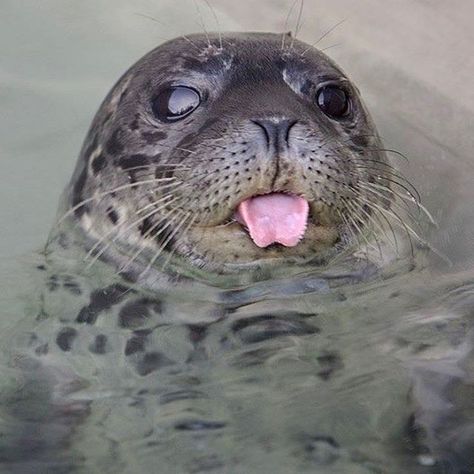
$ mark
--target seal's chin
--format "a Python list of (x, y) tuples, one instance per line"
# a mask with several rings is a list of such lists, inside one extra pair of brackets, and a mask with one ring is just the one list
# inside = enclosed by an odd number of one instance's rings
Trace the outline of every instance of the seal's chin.
[(323, 259), (333, 254), (341, 238), (340, 224), (326, 206), (320, 202), (308, 202), (304, 197), (285, 192), (273, 192), (261, 195), (254, 195), (238, 203), (230, 218), (220, 224), (211, 226), (193, 226), (188, 233), (188, 246), (185, 251), (189, 257), (194, 256), (197, 265), (220, 271), (234, 271), (240, 268), (267, 265), (275, 266), (287, 262), (299, 262), (317, 259)]
[(252, 240), (257, 247), (266, 248), (274, 244), (280, 244), (286, 247), (294, 247), (300, 242), (304, 235), (308, 224), (309, 205), (307, 200), (299, 196), (283, 193), (269, 193), (269, 194), (254, 196), (243, 201), (238, 205), (234, 217), (248, 232)]

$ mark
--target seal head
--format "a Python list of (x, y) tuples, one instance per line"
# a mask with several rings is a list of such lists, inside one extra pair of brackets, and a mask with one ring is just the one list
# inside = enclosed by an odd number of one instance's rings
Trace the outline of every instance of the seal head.
[(282, 48), (282, 35), (266, 33), (228, 33), (223, 36), (221, 48), (218, 36), (195, 35), (170, 41), (151, 51), (127, 71), (110, 92), (93, 121), (70, 186), (69, 207), (90, 241), (90, 253), (111, 258), (122, 271), (132, 264), (147, 269), (173, 259), (216, 273), (229, 273), (252, 267), (304, 261), (324, 262), (354, 244), (374, 216), (390, 204), (389, 166), (374, 126), (356, 88), (339, 68), (323, 53), (297, 40), (288, 41)]

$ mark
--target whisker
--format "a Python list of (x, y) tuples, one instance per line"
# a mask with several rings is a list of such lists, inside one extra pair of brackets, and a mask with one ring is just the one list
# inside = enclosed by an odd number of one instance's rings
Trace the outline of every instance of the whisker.
[[(390, 198), (381, 192), (377, 190), (372, 188), (371, 185), (376, 183), (369, 183), (369, 185), (365, 185), (364, 183), (358, 183), (358, 186), (368, 192), (375, 196), (386, 200), (386, 202), (390, 205), (387, 207), (391, 207), (395, 206), (402, 212), (406, 212), (411, 221), (418, 225), (416, 218), (412, 213), (408, 207), (402, 207), (400, 203), (395, 200), (390, 200)], [(397, 197), (399, 196), (395, 192), (389, 188), (383, 188), (384, 191), (391, 192), (392, 196)]]
[[(172, 192), (177, 192), (180, 188), (181, 190), (180, 183), (170, 183), (159, 188), (160, 192), (166, 190), (171, 191), (166, 194), (161, 196), (161, 198), (157, 201), (153, 201), (152, 203), (141, 208), (136, 212), (137, 215), (143, 210), (147, 208), (153, 207), (155, 206), (166, 198), (173, 196)], [(103, 217), (101, 214), (97, 213), (98, 214), (93, 216), (92, 221), (90, 227), (93, 229), (97, 221), (103, 219)], [(109, 236), (112, 231), (108, 233), (102, 238), (105, 238), (108, 234)], [(181, 187), (185, 187), (184, 185)]]
[(126, 233), (148, 218), (152, 216), (157, 213), (164, 208), (179, 199), (178, 197), (175, 197), (169, 201), (165, 201), (165, 198), (168, 199), (168, 197), (173, 195), (166, 195), (162, 200), (166, 202), (157, 208), (155, 208), (151, 211), (145, 215), (135, 220), (124, 228), (120, 227), (116, 228), (113, 228), (109, 231), (97, 242), (94, 245), (89, 251), (83, 260), (89, 259), (98, 247), (104, 242), (107, 237), (116, 233), (115, 237), (112, 238), (108, 243), (103, 246), (101, 250), (95, 253), (90, 263), (86, 268), (90, 268), (110, 246)]
[[(129, 171), (137, 171), (142, 170), (146, 172), (148, 171), (159, 172), (157, 171), (163, 172), (170, 171), (168, 172), (183, 171), (188, 171), (192, 169), (187, 166), (178, 164), (174, 164), (154, 163), (148, 163), (148, 164), (130, 167), (122, 168), (127, 175)], [(100, 176), (100, 177), (115, 176), (116, 174), (116, 170), (111, 170), (111, 173), (103, 172), (106, 170), (102, 170)], [(171, 176), (167, 177), (171, 179)], [(140, 173), (143, 175), (144, 173)]]
[(204, 22), (202, 13), (197, 1), (198, 0), (193, 0), (194, 2), (195, 8), (197, 12), (199, 20), (199, 23), (205, 35), (208, 44), (208, 48), (212, 46), (209, 35)]
[[(159, 203), (161, 199), (157, 201), (154, 201), (142, 207), (135, 212), (138, 214), (139, 214), (148, 209), (151, 207), (153, 207), (158, 203)], [(191, 186), (191, 184), (190, 183), (186, 183), (178, 189), (180, 191), (184, 188)], [(176, 192), (176, 189), (172, 191)]]
[[(166, 27), (167, 25), (164, 23), (155, 18), (155, 17), (137, 12), (135, 12), (134, 15), (140, 16), (147, 19), (155, 22), (162, 26)], [(201, 51), (194, 42), (191, 41), (188, 37), (184, 35), (180, 35), (180, 37), (186, 41), (192, 46), (199, 52)], [(168, 41), (171, 39), (169, 38), (160, 37), (161, 40)]]
[(196, 220), (198, 215), (194, 215), (194, 216), (183, 231), (180, 237), (176, 242), (168, 256), (162, 267), (162, 271), (164, 271), (166, 267), (169, 263), (175, 251), (179, 244), (185, 237), (191, 227)]
[(428, 219), (432, 225), (436, 226), (438, 225), (436, 221), (426, 207), (422, 205), (422, 203), (418, 201), (417, 202), (413, 196), (409, 197), (397, 192), (390, 188), (386, 188), (383, 186), (376, 183), (371, 183), (371, 186), (382, 189), (388, 189), (391, 193), (409, 203), (414, 204), (417, 208), (423, 212)]
[(214, 17), (217, 27), (218, 34), (219, 40), (219, 49), (222, 50), (223, 48), (222, 37), (222, 33), (221, 26), (214, 8), (213, 7), (209, 1), (210, 0), (204, 0), (205, 2), (208, 6), (211, 12)]
[[(348, 214), (347, 216), (350, 220), (356, 229), (358, 233), (364, 240), (364, 242), (365, 240), (367, 251), (369, 247), (374, 249), (377, 250), (368, 240), (366, 236), (364, 231), (360, 228), (356, 221), (356, 217), (358, 219), (361, 224), (365, 225), (365, 222), (358, 216), (357, 211), (352, 204), (347, 201), (346, 202), (346, 206), (349, 205), (352, 210), (352, 213)], [(381, 251), (380, 246), (379, 249)]]
[[(353, 158), (354, 162), (355, 162), (362, 165), (369, 163), (373, 163), (373, 164), (381, 167), (381, 169), (385, 169), (388, 168), (393, 175), (397, 175), (400, 173), (398, 169), (394, 166), (387, 162), (380, 160), (379, 160), (372, 158), (368, 158), (365, 156), (361, 158)], [(398, 175), (404, 179), (402, 174)]]
[[(408, 195), (410, 195), (414, 200), (415, 198), (417, 203), (421, 201), (421, 197), (419, 193), (415, 187), (406, 179), (398, 175), (397, 174), (397, 178), (402, 178), (405, 183), (406, 184), (402, 184), (401, 182), (386, 175), (382, 175), (381, 178), (385, 180), (398, 186), (406, 191)], [(375, 169), (356, 163), (355, 166), (361, 169)]]
[[(348, 188), (353, 192), (358, 192), (359, 194), (362, 188), (368, 192), (372, 192), (372, 185), (376, 184), (361, 178), (360, 176), (351, 172), (346, 173), (356, 179), (355, 183), (345, 184), (342, 185)], [(379, 187), (381, 191), (371, 193), (382, 199), (384, 204), (386, 204), (388, 208), (393, 202), (392, 198), (394, 199), (398, 198), (399, 191), (393, 190), (389, 185), (384, 185)], [(410, 212), (410, 208), (409, 203), (405, 201), (400, 201), (402, 202), (396, 203), (406, 212)], [(416, 201), (412, 199), (411, 203), (416, 205)]]
[(353, 158), (356, 162), (361, 164), (372, 163), (377, 164), (383, 167), (388, 168), (390, 169), (392, 173), (403, 180), (408, 182), (408, 181), (402, 174), (399, 169), (388, 162), (383, 161), (372, 158), (368, 158), (368, 157), (364, 155), (358, 158)]
[(156, 163), (152, 162), (147, 164), (131, 167), (127, 167), (125, 171), (141, 169), (154, 168), (154, 167), (159, 168), (171, 168), (181, 170), (190, 170), (190, 167), (179, 163)]
[(309, 50), (313, 48), (326, 37), (332, 32), (339, 26), (347, 20), (345, 18), (337, 23), (332, 27), (325, 32), (324, 34), (319, 37), (317, 41), (313, 43), (306, 49), (301, 53), (301, 56), (304, 56)]
[(322, 52), (324, 52), (328, 50), (342, 45), (344, 43), (340, 42), (338, 43), (336, 43), (326, 47), (318, 49)]
[(404, 220), (394, 211), (386, 209), (380, 206), (376, 203), (367, 201), (365, 204), (370, 207), (378, 210), (382, 214), (386, 216), (391, 216), (394, 220), (394, 224), (397, 224), (404, 229), (406, 234), (408, 238), (408, 241), (410, 245), (410, 251), (413, 258), (414, 256), (414, 248), (411, 236), (415, 237), (418, 242), (424, 243), (424, 241), (410, 226), (406, 224)]
[(339, 216), (344, 224), (345, 229), (349, 231), (352, 236), (352, 244), (354, 240), (355, 239), (359, 248), (361, 245), (358, 235), (354, 230), (352, 225), (350, 224), (346, 218), (345, 214), (340, 211), (340, 209), (336, 209), (336, 211)]
[(160, 247), (153, 257), (147, 265), (145, 269), (139, 275), (142, 276), (148, 272), (148, 271), (159, 257), (166, 247), (182, 226), (186, 221), (191, 214), (189, 211), (182, 220), (176, 226), (173, 231), (161, 245)]
[(157, 178), (129, 183), (122, 185), (116, 187), (110, 190), (99, 193), (89, 198), (83, 200), (71, 208), (56, 222), (55, 226), (59, 226), (64, 220), (86, 204), (90, 202), (101, 198), (116, 192), (146, 184), (164, 182), (176, 181), (176, 178), (173, 177), (169, 178)]
[(284, 31), (282, 37), (281, 51), (282, 50), (284, 50), (285, 46), (285, 37), (287, 36), (287, 32), (289, 20), (292, 13), (298, 1), (299, 0), (294, 0), (286, 17), (284, 25)]
[[(160, 228), (157, 232), (153, 234), (152, 239), (154, 240), (170, 226), (176, 216), (169, 220), (167, 218), (178, 210), (171, 209), (154, 224), (143, 236), (144, 239), (148, 238), (156, 229), (163, 221), (166, 224)], [(132, 256), (125, 265), (124, 265), (119, 269), (119, 273), (126, 271), (130, 266), (138, 257), (142, 253), (145, 248), (145, 244), (142, 244), (136, 252)]]
[(299, 33), (300, 27), (301, 27), (301, 23), (302, 15), (304, 7), (304, 0), (300, 0), (300, 5), (299, 9), (295, 28), (295, 32), (292, 38), (290, 45), (290, 49), (293, 49), (294, 45), (294, 43)]
[(383, 148), (376, 148), (372, 149), (368, 149), (368, 150), (373, 151), (381, 151), (394, 154), (402, 158), (408, 163), (409, 161), (408, 157), (404, 154), (398, 151), (393, 149)]
[(381, 216), (384, 220), (393, 236), (393, 242), (388, 236), (384, 228), (383, 224), (379, 221), (380, 217), (379, 212), (373, 209), (374, 214), (370, 214), (364, 209), (364, 205), (367, 204), (365, 199), (363, 199), (361, 195), (356, 195), (351, 198), (355, 200), (361, 205), (360, 209), (367, 217), (382, 233), (386, 239), (395, 251), (398, 256), (399, 254), (399, 246), (397, 237), (392, 225), (384, 215)]
[[(383, 162), (378, 162), (374, 160), (375, 162), (371, 164), (364, 163), (363, 161), (353, 160), (353, 166), (358, 169), (377, 173), (377, 177), (383, 179), (392, 180), (391, 182), (397, 185), (402, 186), (400, 182), (402, 182), (404, 186), (412, 188), (414, 192), (410, 191), (410, 195), (415, 199), (415, 187), (402, 175), (398, 173), (396, 169), (389, 166), (384, 166)], [(359, 175), (354, 174), (355, 177)], [(418, 196), (417, 192), (416, 196)]]

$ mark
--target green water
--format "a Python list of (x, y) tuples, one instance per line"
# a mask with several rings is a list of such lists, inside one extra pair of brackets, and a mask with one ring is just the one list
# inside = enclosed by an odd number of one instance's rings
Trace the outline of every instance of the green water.
[[(352, 272), (307, 271), (290, 279), (280, 279), (222, 290), (204, 286), (197, 292), (184, 291), (146, 292), (119, 280), (119, 292), (111, 286), (112, 276), (104, 265), (75, 276), (67, 262), (56, 266), (38, 256), (24, 263), (15, 324), (3, 329), (2, 420), (1, 458), (6, 472), (226, 472), (417, 473), (462, 472), (458, 460), (453, 471), (447, 464), (431, 465), (434, 458), (452, 449), (450, 463), (458, 455), (467, 460), (470, 453), (458, 448), (472, 439), (459, 439), (454, 446), (449, 422), (464, 428), (472, 422), (470, 341), (472, 285), (466, 275), (446, 278), (425, 269), (409, 271), (403, 266), (391, 274), (372, 274), (364, 264)], [(414, 413), (425, 417), (439, 433), (436, 448), (429, 454), (409, 422)], [(103, 288), (115, 303), (94, 312), (90, 291)], [(131, 320), (125, 308), (135, 304)], [(66, 331), (73, 331), (72, 338), (63, 337)]]
[[(470, 465), (474, 424), (472, 338), (474, 228), (472, 150), (474, 95), (469, 85), (474, 67), (470, 54), (472, 8), (468, 1), (455, 2), (455, 8), (440, 2), (391, 2), (383, 5), (370, 0), (307, 2), (302, 38), (311, 43), (342, 18), (349, 18), (322, 46), (343, 45), (327, 50), (357, 82), (388, 146), (411, 157), (395, 162), (419, 189), (424, 203), (439, 223), (424, 236), (446, 259), (430, 253), (422, 267), (409, 272), (405, 266), (369, 277), (347, 272), (335, 278), (317, 270), (293, 277), (225, 291), (209, 287), (198, 294), (179, 291), (164, 294), (136, 293), (133, 297), (160, 301), (145, 319), (121, 328), (117, 307), (103, 310), (93, 325), (77, 322), (78, 313), (91, 302), (89, 292), (110, 284), (111, 276), (106, 268), (78, 276), (65, 264), (48, 265), (40, 250), (52, 225), (59, 195), (70, 174), (89, 121), (109, 87), (128, 65), (164, 38), (201, 29), (193, 2), (48, 0), (16, 2), (3, 0), (0, 4), (2, 61), (0, 65), (0, 156), (3, 180), (0, 189), (1, 378), (0, 441), (0, 472), (29, 473), (103, 472), (332, 473), (474, 473)], [(222, 29), (283, 30), (289, 2), (247, 2), (215, 1), (215, 6)], [(436, 430), (434, 454), (426, 453), (409, 428), (413, 412)], [(146, 353), (123, 354), (131, 338), (145, 338)], [(76, 331), (69, 351), (56, 339), (64, 326)], [(75, 295), (66, 279), (72, 274), (84, 291)], [(201, 6), (206, 24), (214, 30), (213, 16)], [(433, 454), (452, 462), (432, 466)], [(154, 15), (163, 25), (134, 14)], [(99, 336), (108, 335), (101, 350)]]

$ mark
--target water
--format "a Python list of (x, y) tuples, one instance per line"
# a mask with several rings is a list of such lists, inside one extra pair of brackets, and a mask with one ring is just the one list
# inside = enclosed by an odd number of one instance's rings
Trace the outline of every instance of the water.
[[(73, 258), (50, 261), (33, 249), (42, 247), (52, 222), (59, 194), (70, 174), (90, 117), (115, 79), (133, 61), (164, 38), (199, 29), (194, 8), (177, 7), (176, 2), (97, 2), (47, 1), (2, 3), (2, 45), (7, 47), (2, 68), (2, 162), (5, 172), (0, 209), (2, 224), (1, 312), (2, 382), (0, 461), (4, 472), (168, 472), (271, 473), (474, 472), (468, 463), (473, 436), (471, 307), (473, 299), (473, 174), (471, 161), (474, 94), (469, 86), (473, 65), (470, 55), (472, 7), (466, 2), (456, 2), (456, 9), (439, 2), (400, 2), (382, 7), (375, 1), (361, 1), (356, 8), (347, 1), (307, 3), (308, 18), (301, 36), (311, 43), (339, 19), (350, 18), (322, 47), (343, 41), (343, 45), (328, 50), (360, 87), (387, 145), (410, 156), (396, 163), (415, 184), (439, 227), (426, 227), (426, 238), (443, 257), (417, 250), (423, 257), (413, 271), (404, 261), (386, 267), (381, 275), (362, 265), (349, 271), (316, 271), (233, 289), (202, 288), (194, 293), (176, 290), (160, 294), (118, 287), (134, 296), (109, 307), (91, 304), (91, 292), (103, 287), (112, 294), (110, 270), (100, 265), (78, 278)], [(216, 9), (223, 29), (282, 29), (288, 6), (286, 2), (260, 2), (258, 16), (253, 5), (221, 1)], [(410, 421), (414, 412), (438, 431), (434, 443), (436, 454), (452, 461), (453, 465), (434, 465)], [(139, 306), (141, 318), (130, 318), (122, 307), (132, 300)], [(134, 11), (166, 20), (166, 27), (137, 16)], [(203, 11), (207, 24), (212, 25), (213, 17)]]
[[(21, 303), (24, 316), (4, 331), (3, 350), (11, 356), (2, 376), (2, 459), (6, 472), (321, 472), (326, 473), (417, 472), (459, 472), (459, 462), (454, 470), (422, 465), (432, 462), (410, 421), (414, 412), (426, 417), (447, 444), (452, 422), (456, 429), (469, 429), (471, 406), (469, 370), (471, 344), (466, 339), (470, 313), (463, 308), (467, 298), (460, 291), (473, 292), (466, 280), (441, 279), (433, 285), (431, 272), (400, 266), (392, 273), (376, 274), (363, 263), (351, 272), (312, 270), (299, 275), (231, 289), (201, 288), (195, 291), (148, 292), (111, 279), (110, 270), (101, 264), (77, 277), (75, 259), (68, 261), (62, 255), (56, 263), (48, 258), (30, 262), (29, 275), (22, 276), (31, 284)], [(451, 439), (448, 446), (461, 457), (472, 453), (453, 448)], [(454, 397), (457, 410), (448, 408)]]

